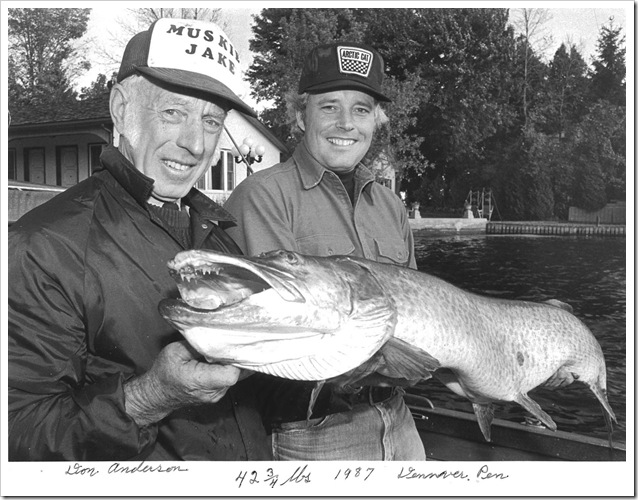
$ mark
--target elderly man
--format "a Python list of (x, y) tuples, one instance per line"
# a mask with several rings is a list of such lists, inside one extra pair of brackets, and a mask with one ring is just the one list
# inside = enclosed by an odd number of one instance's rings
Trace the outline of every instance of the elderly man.
[[(299, 84), (298, 95), (289, 95), (288, 100), (291, 117), (304, 136), (289, 161), (258, 172), (240, 183), (224, 206), (237, 218), (226, 230), (246, 253), (255, 254), (281, 248), (311, 255), (352, 255), (383, 262), (415, 267), (413, 239), (404, 205), (393, 192), (376, 182), (374, 174), (360, 162), (369, 148), (376, 128), (387, 119), (378, 101), (390, 101), (382, 92), (383, 60), (374, 49), (362, 44), (344, 42), (318, 46), (306, 57)], [(255, 375), (252, 380), (258, 386), (265, 405), (265, 417), (272, 429), (274, 459), (293, 460), (424, 460), (425, 453), (411, 415), (403, 400), (400, 388), (364, 386), (354, 394), (339, 393), (326, 386), (319, 392), (310, 420), (306, 416), (314, 383), (283, 381)]]
[(241, 251), (216, 223), (232, 216), (192, 187), (204, 172), (219, 160), (218, 143), (229, 109), (255, 114), (229, 87), (234, 80), (236, 53), (224, 33), (215, 25), (194, 20), (162, 19), (129, 40), (110, 99), (111, 117), (120, 136), (119, 147), (108, 146), (101, 158), (102, 170), (22, 217), (10, 228), (8, 246), (9, 460), (256, 460), (272, 458), (267, 437), (249, 391), (236, 368), (203, 362), (158, 313), (160, 299), (177, 296), (177, 288), (167, 271), (166, 262), (184, 248), (205, 248), (237, 254)]

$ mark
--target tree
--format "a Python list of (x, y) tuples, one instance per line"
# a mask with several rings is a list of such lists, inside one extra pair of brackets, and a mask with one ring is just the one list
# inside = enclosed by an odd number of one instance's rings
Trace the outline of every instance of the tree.
[(90, 9), (60, 9), (48, 8), (26, 9), (8, 9), (9, 71), (9, 94), (12, 106), (18, 106), (22, 103), (36, 104), (40, 101), (53, 101), (63, 99), (70, 99), (75, 96), (70, 84), (72, 76), (78, 72), (89, 68), (89, 62), (73, 60), (74, 51), (71, 42), (81, 37), (86, 32)]
[(539, 61), (533, 47), (536, 41), (540, 38), (544, 48), (548, 41), (543, 32), (545, 24), (552, 18), (549, 9), (532, 9), (524, 8), (520, 10), (520, 16), (516, 24), (521, 35), (523, 67), (522, 104), (524, 120), (524, 128), (527, 129), (530, 125), (529, 109), (530, 89), (530, 80), (532, 77), (534, 66), (538, 66)]
[(626, 112), (624, 107), (612, 105), (605, 101), (599, 101), (578, 126), (575, 134), (576, 138), (573, 148), (572, 161), (575, 167), (574, 172), (574, 201), (577, 206), (590, 210), (596, 210), (602, 208), (610, 199), (621, 200), (626, 199), (626, 159), (625, 155), (626, 141)]
[(227, 22), (223, 19), (222, 8), (128, 8), (125, 15), (120, 16), (117, 21), (118, 33), (110, 32), (108, 43), (92, 43), (94, 54), (101, 63), (114, 69), (118, 68), (126, 45), (131, 38), (136, 34), (147, 29), (156, 20), (164, 18), (198, 19), (212, 22), (218, 24), (222, 29), (227, 30)]
[(587, 70), (587, 65), (574, 45), (570, 46), (569, 51), (565, 44), (561, 44), (550, 63), (545, 86), (545, 93), (541, 109), (542, 119), (541, 130), (562, 139), (568, 129), (580, 121), (587, 111), (587, 102), (586, 98), (588, 89)]
[(113, 74), (110, 78), (103, 74), (99, 74), (95, 81), (88, 87), (83, 87), (80, 92), (79, 99), (83, 101), (102, 98), (110, 93), (110, 89), (116, 78), (116, 74)]
[(513, 31), (507, 24), (508, 15), (506, 9), (424, 9), (418, 12), (418, 26), (410, 29), (415, 41), (411, 50), (415, 58), (412, 62), (424, 81), (431, 85), (432, 93), (420, 107), (417, 126), (424, 139), (421, 150), (430, 167), (424, 174), (433, 183), (439, 177), (445, 187), (445, 204), (460, 208), (467, 193), (477, 179), (476, 169), (485, 159), (485, 144), (511, 127), (516, 117), (511, 104), (516, 91), (514, 75)]
[(602, 26), (597, 45), (597, 57), (593, 62), (593, 70), (591, 76), (591, 90), (593, 99), (604, 99), (615, 105), (625, 106), (626, 98), (626, 72), (625, 59), (626, 49), (624, 48), (625, 38), (620, 27), (615, 27), (611, 18), (608, 26)]

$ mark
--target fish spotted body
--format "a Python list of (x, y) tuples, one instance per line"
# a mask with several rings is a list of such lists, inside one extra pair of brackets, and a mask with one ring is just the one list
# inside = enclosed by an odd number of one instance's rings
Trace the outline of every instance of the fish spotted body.
[(557, 425), (527, 394), (537, 386), (562, 387), (578, 380), (589, 387), (602, 406), (609, 429), (615, 417), (606, 397), (606, 366), (601, 347), (587, 327), (558, 301), (539, 303), (492, 298), (470, 293), (426, 273), (398, 266), (349, 257), (312, 257), (286, 251), (274, 251), (258, 257), (231, 256), (210, 251), (191, 250), (178, 254), (168, 267), (175, 278), (183, 300), (163, 300), (159, 310), (208, 361), (225, 362), (242, 368), (291, 379), (324, 381), (344, 387), (360, 385), (409, 385), (436, 375), (448, 388), (471, 401), (484, 436), (489, 441), (494, 401), (517, 402), (554, 431)]

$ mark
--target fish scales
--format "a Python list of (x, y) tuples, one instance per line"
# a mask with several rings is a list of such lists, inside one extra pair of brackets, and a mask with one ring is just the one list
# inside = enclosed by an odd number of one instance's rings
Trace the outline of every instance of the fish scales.
[[(418, 274), (408, 271), (380, 267), (374, 269), (383, 288), (390, 296), (403, 298), (395, 301), (399, 310), (395, 336), (432, 354), (444, 367), (456, 370), (463, 378), (468, 390), (481, 394), (487, 391), (496, 399), (511, 401), (522, 388), (529, 390), (547, 380), (555, 370), (555, 366), (592, 357), (602, 360), (602, 354), (595, 341), (580, 321), (566, 311), (549, 305), (510, 301), (480, 296), (463, 291), (443, 281), (423, 273)], [(410, 276), (393, 280), (391, 274), (397, 273)], [(573, 331), (579, 332), (577, 347)], [(539, 321), (542, 314), (544, 325)], [(587, 349), (583, 354), (579, 349)]]
[[(569, 311), (569, 307), (555, 300), (540, 303), (494, 298), (465, 291), (439, 278), (412, 269), (343, 256), (312, 257), (286, 251), (271, 252), (258, 257), (229, 256), (210, 251), (192, 250), (178, 254), (169, 266), (184, 300), (193, 302), (193, 306), (178, 300), (162, 300), (159, 311), (210, 361), (222, 359), (239, 367), (283, 377), (347, 385), (377, 374), (387, 383), (424, 379), (434, 374), (451, 390), (471, 400), (483, 434), (488, 441), (494, 401), (516, 401), (552, 430), (557, 427), (551, 418), (526, 393), (543, 384), (551, 388), (562, 387), (577, 380), (589, 386), (603, 408), (608, 427), (615, 418), (606, 396), (606, 367), (601, 347), (586, 325)], [(214, 285), (206, 286), (206, 280), (214, 280)], [(215, 271), (198, 274), (198, 269)]]

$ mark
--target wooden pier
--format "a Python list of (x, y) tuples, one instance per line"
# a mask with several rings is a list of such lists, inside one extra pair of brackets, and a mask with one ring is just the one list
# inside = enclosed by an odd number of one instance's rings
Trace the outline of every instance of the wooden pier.
[(594, 224), (547, 222), (491, 222), (486, 223), (486, 234), (494, 234), (513, 235), (517, 234), (528, 235), (583, 236), (625, 237), (625, 225), (609, 224), (602, 224), (598, 225)]

